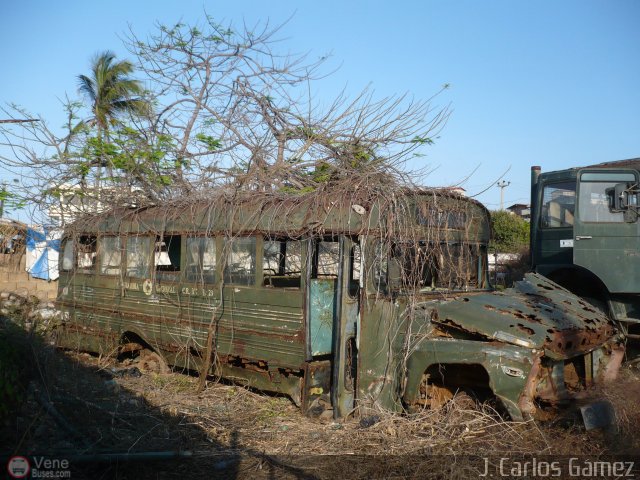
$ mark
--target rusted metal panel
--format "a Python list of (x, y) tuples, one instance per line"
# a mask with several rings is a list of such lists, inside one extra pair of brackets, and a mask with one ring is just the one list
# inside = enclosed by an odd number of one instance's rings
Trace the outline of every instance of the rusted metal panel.
[(599, 311), (558, 285), (538, 274), (530, 273), (512, 289), (496, 292), (462, 296), (452, 301), (438, 305), (436, 322), (456, 330), (470, 332), (488, 340), (496, 340), (529, 348), (545, 348), (547, 354), (556, 358), (569, 358), (593, 349), (603, 343), (614, 334), (614, 328), (610, 321)]
[[(489, 386), (515, 420), (537, 414), (540, 402), (553, 406), (568, 402), (576, 395), (587, 390), (592, 384), (614, 379), (621, 363), (624, 347), (611, 322), (606, 316), (566, 290), (537, 274), (529, 274), (514, 288), (499, 292), (462, 295), (448, 301), (434, 300), (418, 305), (411, 310), (415, 324), (422, 316), (424, 324), (420, 329), (419, 340), (407, 363), (407, 378), (403, 399), (409, 404), (419, 402), (420, 384), (423, 379), (422, 373), (435, 364), (445, 371), (453, 366), (478, 366), (488, 373)], [(448, 381), (444, 372), (443, 381)]]

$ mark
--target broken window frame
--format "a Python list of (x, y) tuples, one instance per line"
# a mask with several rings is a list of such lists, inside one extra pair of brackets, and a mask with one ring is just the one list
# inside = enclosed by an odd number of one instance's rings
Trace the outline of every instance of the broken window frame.
[(302, 281), (302, 274), (304, 263), (304, 242), (301, 240), (297, 240), (273, 237), (264, 237), (263, 242), (262, 269), (263, 277), (263, 286), (270, 288), (286, 288), (300, 290)]
[[(454, 241), (437, 243), (424, 241), (406, 242), (397, 242), (390, 245), (382, 240), (376, 240), (371, 250), (372, 274), (371, 289), (380, 294), (389, 294), (389, 259), (393, 257), (401, 260), (399, 264), (405, 267), (401, 268), (402, 286), (397, 293), (406, 294), (415, 290), (421, 293), (466, 291), (487, 289), (489, 286), (486, 280), (487, 266), (482, 256), (487, 247), (479, 243)], [(415, 253), (411, 253), (401, 247), (404, 243), (407, 248), (413, 249), (415, 244), (426, 250)], [(413, 265), (407, 268), (407, 261), (413, 261), (417, 256), (420, 266)], [(419, 275), (414, 274), (420, 269)]]
[(182, 269), (182, 235), (178, 234), (165, 234), (156, 236), (154, 247), (153, 263), (155, 271), (156, 279), (176, 280)]
[(352, 244), (349, 254), (350, 255), (349, 262), (349, 268), (348, 291), (349, 297), (356, 298), (359, 292), (362, 281), (363, 262), (362, 249), (359, 243)]
[(76, 239), (76, 244), (75, 253), (76, 251), (75, 261), (76, 273), (93, 274), (96, 269), (96, 264), (98, 251), (97, 246), (97, 236), (93, 235), (79, 235)]
[(388, 266), (389, 248), (388, 243), (375, 238), (373, 241), (373, 248), (370, 249), (371, 255), (372, 275), (370, 275), (373, 289), (373, 291), (383, 294), (388, 293)]
[(313, 242), (313, 250), (311, 278), (338, 278), (340, 271), (340, 245), (338, 237), (324, 237)]

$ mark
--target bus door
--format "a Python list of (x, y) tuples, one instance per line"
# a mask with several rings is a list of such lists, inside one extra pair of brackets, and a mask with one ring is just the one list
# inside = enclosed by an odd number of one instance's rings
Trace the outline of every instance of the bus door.
[(342, 236), (338, 239), (334, 238), (311, 242), (311, 273), (309, 283), (308, 317), (309, 321), (309, 349), (313, 360), (329, 359), (331, 363), (331, 389), (330, 398), (335, 419), (347, 415), (354, 408), (357, 358), (356, 326), (358, 321), (359, 307), (360, 249), (356, 240)]
[(640, 287), (640, 251), (638, 247), (638, 195), (633, 192), (638, 190), (638, 173), (633, 170), (622, 170), (584, 169), (579, 172), (577, 217), (574, 229), (575, 240), (574, 245), (574, 263), (587, 269), (599, 277), (610, 292), (623, 293), (636, 293)]

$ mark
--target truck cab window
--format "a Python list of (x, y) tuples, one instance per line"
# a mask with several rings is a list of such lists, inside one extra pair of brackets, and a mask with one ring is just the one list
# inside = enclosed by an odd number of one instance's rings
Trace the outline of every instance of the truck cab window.
[(541, 214), (541, 226), (544, 228), (561, 228), (572, 227), (574, 223), (576, 195), (576, 187), (574, 182), (564, 182), (560, 183), (544, 185)]
[(578, 207), (579, 217), (582, 222), (609, 223), (621, 223), (625, 221), (624, 212), (616, 208), (612, 192), (615, 192), (616, 185), (628, 183), (632, 186), (636, 182), (634, 174), (630, 173), (614, 173), (582, 172), (579, 190)]

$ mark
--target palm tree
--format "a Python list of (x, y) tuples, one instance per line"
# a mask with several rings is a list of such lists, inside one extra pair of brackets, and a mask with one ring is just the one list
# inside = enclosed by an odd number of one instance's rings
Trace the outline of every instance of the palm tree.
[[(84, 122), (97, 127), (99, 143), (109, 140), (109, 127), (116, 123), (116, 118), (121, 114), (130, 114), (141, 116), (150, 113), (150, 103), (142, 98), (143, 90), (141, 83), (128, 77), (134, 70), (133, 64), (128, 61), (116, 61), (116, 55), (110, 51), (104, 51), (96, 55), (91, 62), (91, 76), (78, 75), (79, 90), (91, 101), (92, 118)], [(95, 185), (99, 188), (100, 167), (107, 166), (111, 177), (112, 164), (101, 159), (98, 168), (98, 177)]]

